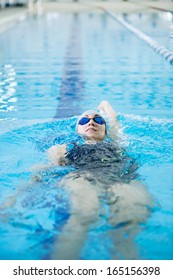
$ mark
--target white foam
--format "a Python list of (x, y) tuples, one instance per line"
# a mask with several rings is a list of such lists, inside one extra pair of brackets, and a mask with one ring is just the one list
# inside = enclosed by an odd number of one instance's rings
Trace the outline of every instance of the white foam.
[(139, 121), (146, 122), (150, 122), (152, 121), (154, 123), (172, 123), (173, 121), (173, 119), (162, 119), (158, 118), (160, 119), (153, 117), (144, 116), (129, 114), (123, 114), (121, 115), (128, 119)]

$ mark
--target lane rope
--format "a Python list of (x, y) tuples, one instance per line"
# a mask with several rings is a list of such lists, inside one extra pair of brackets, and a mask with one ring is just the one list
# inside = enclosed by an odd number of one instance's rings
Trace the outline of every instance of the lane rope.
[(173, 66), (173, 52), (172, 52), (163, 46), (161, 45), (150, 37), (138, 29), (133, 26), (134, 25), (129, 24), (129, 23), (118, 16), (116, 16), (112, 13), (105, 9), (101, 7), (100, 8), (112, 18), (125, 27), (130, 31), (133, 33), (142, 40), (146, 42), (151, 48), (159, 54), (167, 61)]
[[(105, 13), (107, 14), (113, 19), (122, 25), (134, 34), (139, 38), (148, 44), (153, 50), (159, 54), (168, 62), (173, 66), (173, 52), (172, 52), (160, 44), (144, 33), (118, 16), (117, 16), (103, 7), (98, 5), (94, 7), (97, 8), (101, 10)], [(91, 5), (87, 4), (85, 4), (83, 5), (91, 7)], [(173, 11), (169, 11), (169, 12), (173, 13)], [(156, 8), (159, 10), (160, 10), (160, 8)], [(168, 13), (168, 10), (166, 10), (167, 11)], [(163, 9), (162, 10), (163, 12)]]

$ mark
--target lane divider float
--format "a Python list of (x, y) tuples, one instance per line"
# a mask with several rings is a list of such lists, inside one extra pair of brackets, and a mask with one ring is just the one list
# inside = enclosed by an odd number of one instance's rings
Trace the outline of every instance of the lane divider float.
[(100, 7), (102, 10), (119, 23), (125, 27), (133, 33), (138, 37), (144, 41), (154, 50), (163, 57), (167, 61), (173, 66), (173, 52), (172, 52), (163, 46), (161, 45), (150, 37), (141, 31), (130, 24), (129, 23), (118, 16), (116, 16), (112, 13), (105, 9), (101, 7)]
[[(94, 7), (97, 8), (101, 10), (105, 13), (107, 14), (113, 19), (122, 25), (138, 37), (149, 45), (153, 50), (159, 54), (167, 61), (173, 66), (173, 52), (172, 52), (163, 46), (141, 31), (130, 24), (126, 21), (112, 13), (103, 7), (98, 5)], [(87, 6), (91, 7), (88, 3)], [(160, 10), (160, 8), (156, 8), (159, 10)], [(149, 8), (153, 8), (155, 7), (151, 7)], [(172, 13), (172, 11), (168, 11), (170, 12)], [(84, 4), (85, 5), (86, 7), (86, 4)], [(165, 10), (167, 11), (169, 10)], [(162, 10), (163, 12), (163, 9)]]

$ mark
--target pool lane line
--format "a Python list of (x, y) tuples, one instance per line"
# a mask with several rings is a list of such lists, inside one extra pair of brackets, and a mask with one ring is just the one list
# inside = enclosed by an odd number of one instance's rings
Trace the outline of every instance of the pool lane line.
[[(103, 7), (99, 5), (93, 6), (101, 10), (108, 15), (113, 19), (122, 25), (134, 34), (139, 38), (148, 44), (153, 50), (159, 54), (168, 62), (173, 66), (173, 52), (172, 52), (163, 46), (161, 45), (150, 37), (124, 20), (119, 17), (114, 15), (114, 14)], [(86, 4), (86, 5), (91, 7), (91, 5)]]
[(83, 98), (83, 93), (85, 89), (84, 81), (83, 76), (84, 69), (82, 55), (82, 49), (81, 30), (81, 26), (79, 22), (79, 18), (78, 14), (74, 14), (72, 20), (69, 39), (66, 50), (63, 73), (62, 75), (60, 88), (59, 93), (57, 97), (58, 102), (56, 111), (53, 119), (71, 117), (76, 115), (80, 115), (82, 113), (80, 105), (80, 102)]
[(168, 62), (173, 66), (173, 52), (172, 52), (163, 46), (161, 45), (150, 37), (126, 21), (110, 12), (104, 8), (100, 6), (97, 7), (107, 14), (113, 19), (122, 25), (134, 34), (139, 38), (148, 44), (153, 50), (159, 54)]
[(165, 12), (169, 12), (173, 14), (173, 10), (171, 10), (163, 8), (157, 7), (150, 5), (145, 4), (136, 2), (137, 1), (131, 1), (131, 2), (143, 7), (149, 8), (160, 11)]

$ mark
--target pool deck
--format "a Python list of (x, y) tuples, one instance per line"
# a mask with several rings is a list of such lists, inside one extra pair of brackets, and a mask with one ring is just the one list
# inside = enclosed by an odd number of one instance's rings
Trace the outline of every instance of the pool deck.
[(35, 6), (30, 10), (26, 7), (19, 7), (0, 9), (0, 32), (4, 31), (19, 21), (23, 20), (28, 16), (36, 13), (47, 12), (65, 13), (78, 12), (101, 12), (100, 6), (101, 7), (110, 11), (114, 13), (139, 13), (158, 12), (159, 10), (150, 7), (154, 7), (160, 9), (164, 9), (173, 12), (173, 1), (142, 1), (142, 4), (140, 0), (132, 1), (123, 1), (119, 0), (109, 1), (89, 1), (85, 1), (73, 2), (68, 2), (64, 3), (60, 2), (44, 2), (41, 7), (35, 4)]
[(111, 11), (115, 13), (129, 13), (148, 12), (152, 12), (157, 11), (150, 8), (151, 6), (156, 8), (163, 9), (171, 10), (173, 13), (173, 3), (171, 0), (165, 2), (164, 0), (160, 1), (138, 1), (140, 0), (128, 1), (117, 0), (111, 1), (89, 1), (85, 1), (68, 3), (60, 3), (50, 2), (44, 3), (44, 10), (50, 11), (69, 12), (76, 12), (95, 11), (99, 11), (99, 7), (101, 7)]
[(24, 19), (25, 19), (28, 14), (28, 8), (20, 8), (14, 7), (16, 8), (9, 8), (1, 9), (0, 12), (0, 33), (11, 27), (18, 22)]

